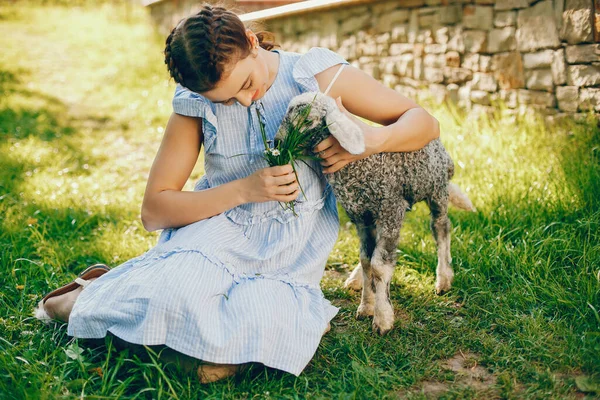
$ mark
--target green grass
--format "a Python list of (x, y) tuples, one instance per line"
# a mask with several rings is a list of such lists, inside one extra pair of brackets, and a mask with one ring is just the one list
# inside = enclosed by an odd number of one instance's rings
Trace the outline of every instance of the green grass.
[[(82, 7), (69, 9), (55, 6), (0, 5), (0, 256), (3, 280), (0, 295), (0, 398), (270, 398), (421, 398), (438, 394), (445, 398), (571, 398), (600, 395), (600, 282), (600, 132), (593, 118), (581, 123), (547, 128), (536, 116), (473, 118), (447, 108), (433, 109), (443, 128), (442, 137), (456, 164), (456, 182), (467, 192), (479, 211), (473, 214), (451, 209), (453, 265), (457, 276), (451, 293), (438, 298), (433, 291), (436, 256), (426, 208), (420, 204), (407, 216), (399, 249), (399, 263), (391, 293), (397, 316), (396, 328), (384, 338), (372, 334), (370, 323), (353, 318), (360, 295), (342, 289), (343, 279), (358, 260), (357, 235), (342, 214), (341, 232), (322, 283), (325, 296), (341, 309), (307, 369), (298, 377), (258, 366), (245, 375), (203, 387), (191, 376), (169, 369), (162, 362), (115, 350), (110, 339), (93, 344), (66, 336), (66, 324), (43, 325), (30, 315), (43, 293), (70, 280), (87, 265), (101, 261), (115, 266), (152, 248), (159, 234), (144, 231), (139, 214), (146, 179), (169, 115), (173, 89), (161, 57), (163, 38), (155, 34), (143, 8), (82, 3)], [(455, 355), (465, 359), (464, 369), (448, 367)], [(185, 190), (203, 174), (200, 161)]]

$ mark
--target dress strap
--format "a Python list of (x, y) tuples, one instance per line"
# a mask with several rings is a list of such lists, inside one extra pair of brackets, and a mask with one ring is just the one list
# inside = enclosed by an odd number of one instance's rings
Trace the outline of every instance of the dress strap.
[(342, 70), (346, 64), (341, 64), (341, 66), (338, 70), (334, 77), (326, 89), (324, 93), (326, 96), (333, 85), (340, 74)]

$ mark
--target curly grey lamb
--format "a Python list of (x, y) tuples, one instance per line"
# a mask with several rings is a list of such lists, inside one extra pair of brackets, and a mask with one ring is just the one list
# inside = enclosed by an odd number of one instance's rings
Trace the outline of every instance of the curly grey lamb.
[[(337, 199), (356, 226), (360, 242), (360, 264), (353, 272), (349, 280), (357, 289), (362, 286), (361, 302), (357, 311), (357, 319), (373, 315), (373, 330), (382, 335), (393, 329), (394, 313), (389, 296), (390, 284), (397, 260), (397, 249), (401, 227), (406, 212), (417, 202), (426, 201), (431, 211), (431, 227), (438, 249), (436, 292), (440, 294), (450, 289), (454, 274), (451, 267), (450, 240), (451, 225), (447, 213), (449, 201), (461, 208), (475, 211), (472, 203), (456, 185), (449, 183), (454, 171), (454, 164), (440, 141), (436, 139), (420, 150), (402, 153), (379, 153), (349, 164), (327, 177)], [(363, 134), (360, 128), (340, 111), (334, 99), (319, 92), (308, 92), (295, 97), (291, 101), (275, 139), (282, 140), (298, 117), (310, 105), (306, 128), (315, 131), (308, 148), (311, 149), (331, 134), (339, 141), (341, 146), (354, 155), (365, 151)]]

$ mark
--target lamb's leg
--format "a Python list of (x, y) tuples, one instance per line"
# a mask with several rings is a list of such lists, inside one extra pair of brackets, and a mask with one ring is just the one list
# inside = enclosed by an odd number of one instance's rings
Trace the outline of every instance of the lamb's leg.
[(354, 269), (350, 275), (344, 283), (344, 288), (353, 290), (357, 291), (362, 289), (363, 285), (363, 272), (360, 261), (359, 263)]
[[(361, 224), (357, 224), (357, 230), (360, 241), (360, 264), (355, 270), (355, 271), (360, 268), (362, 275), (361, 282), (371, 282), (371, 257), (372, 257), (375, 245), (375, 236), (373, 231), (373, 227)], [(375, 297), (371, 284), (362, 285), (361, 302), (357, 310), (356, 318), (360, 319), (369, 316), (373, 316), (375, 304)]]
[(450, 243), (451, 224), (447, 214), (448, 208), (448, 197), (443, 198), (431, 198), (428, 203), (432, 214), (431, 225), (432, 232), (437, 245), (438, 257), (438, 263), (436, 273), (436, 282), (435, 289), (437, 294), (440, 295), (450, 290), (454, 275), (451, 265), (452, 260), (451, 256)]
[[(394, 322), (394, 313), (392, 304), (390, 298), (390, 286), (397, 260), (397, 248), (399, 240), (399, 235), (404, 215), (405, 207), (400, 206), (396, 218), (387, 215), (385, 220), (377, 222), (377, 233), (375, 250), (371, 261), (372, 277), (370, 285), (375, 293), (375, 307), (373, 323), (373, 330), (383, 336), (392, 329)], [(369, 286), (365, 280), (364, 287)]]

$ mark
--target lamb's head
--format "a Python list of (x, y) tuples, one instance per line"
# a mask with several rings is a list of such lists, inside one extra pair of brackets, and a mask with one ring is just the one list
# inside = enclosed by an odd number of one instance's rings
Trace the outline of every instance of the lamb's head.
[(359, 154), (363, 153), (365, 149), (364, 138), (362, 130), (339, 109), (334, 99), (320, 92), (307, 92), (294, 97), (290, 102), (285, 117), (275, 137), (275, 140), (283, 140), (288, 134), (290, 126), (298, 126), (299, 122), (305, 120), (305, 124), (301, 129), (312, 132), (307, 148), (311, 149), (331, 134), (338, 140), (341, 146), (351, 154)]

